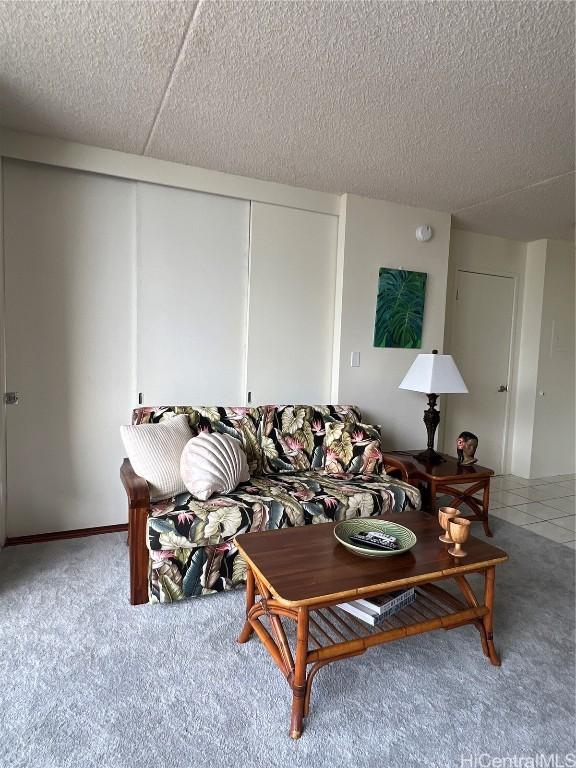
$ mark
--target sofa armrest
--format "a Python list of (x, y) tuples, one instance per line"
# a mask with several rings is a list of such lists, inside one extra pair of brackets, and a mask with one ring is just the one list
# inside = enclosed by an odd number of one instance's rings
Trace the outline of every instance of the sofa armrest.
[(148, 483), (141, 477), (135, 473), (130, 461), (126, 458), (123, 462), (120, 469), (120, 476), (128, 497), (128, 539), (130, 566), (130, 602), (134, 605), (145, 603), (149, 601), (148, 588), (149, 562), (149, 554), (146, 540), (147, 534), (147, 524), (150, 511), (150, 495)]
[(121, 466), (120, 473), (121, 480), (128, 496), (128, 500), (129, 508), (144, 507), (149, 508), (150, 504), (150, 496), (148, 483), (145, 479), (136, 474), (129, 459), (125, 458)]
[(383, 452), (383, 472), (392, 476), (399, 475), (399, 478), (405, 482), (409, 482), (410, 472), (412, 465), (408, 460), (403, 460), (398, 457), (385, 452)]

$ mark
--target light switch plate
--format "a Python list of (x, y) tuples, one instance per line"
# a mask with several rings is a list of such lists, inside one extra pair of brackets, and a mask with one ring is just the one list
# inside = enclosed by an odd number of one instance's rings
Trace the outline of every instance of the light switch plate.
[(360, 352), (352, 352), (351, 355), (351, 367), (360, 367)]

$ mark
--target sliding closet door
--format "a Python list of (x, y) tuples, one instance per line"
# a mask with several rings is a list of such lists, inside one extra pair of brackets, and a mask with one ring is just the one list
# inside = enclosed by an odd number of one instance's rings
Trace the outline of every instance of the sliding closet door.
[(248, 269), (249, 202), (155, 185), (138, 184), (138, 239), (137, 380), (144, 404), (195, 404), (236, 405), (245, 403), (245, 359)]
[(4, 179), (4, 232), (5, 242), (7, 390), (18, 392), (19, 403), (7, 406), (7, 525), (9, 537), (127, 522), (126, 499), (117, 474), (123, 454), (118, 426), (129, 421), (132, 402), (133, 365), (132, 288), (134, 262), (134, 187), (130, 182), (39, 165), (6, 161)]
[(260, 203), (253, 203), (251, 218), (250, 284), (247, 385), (253, 403), (330, 403), (337, 238), (337, 217)]

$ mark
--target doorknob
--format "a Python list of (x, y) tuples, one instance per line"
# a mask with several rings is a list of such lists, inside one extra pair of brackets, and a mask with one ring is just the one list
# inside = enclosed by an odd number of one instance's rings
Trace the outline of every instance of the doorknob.
[(17, 405), (19, 402), (19, 396), (18, 392), (6, 392), (4, 396), (4, 401), (6, 405)]
[(500, 393), (509, 391), (507, 385), (500, 385), (498, 389), (499, 394)]

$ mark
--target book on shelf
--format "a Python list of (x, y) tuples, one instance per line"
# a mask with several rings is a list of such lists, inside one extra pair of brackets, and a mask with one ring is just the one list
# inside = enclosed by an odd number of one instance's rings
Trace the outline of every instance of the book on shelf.
[(399, 590), (381, 595), (365, 598), (360, 598), (353, 602), (356, 603), (365, 610), (378, 616), (384, 613), (404, 598), (413, 603), (414, 596), (414, 588), (403, 590)]
[(386, 594), (375, 598), (361, 599), (340, 604), (338, 607), (372, 626), (378, 625), (394, 614), (415, 601), (416, 597), (414, 587), (410, 589), (392, 592)]

